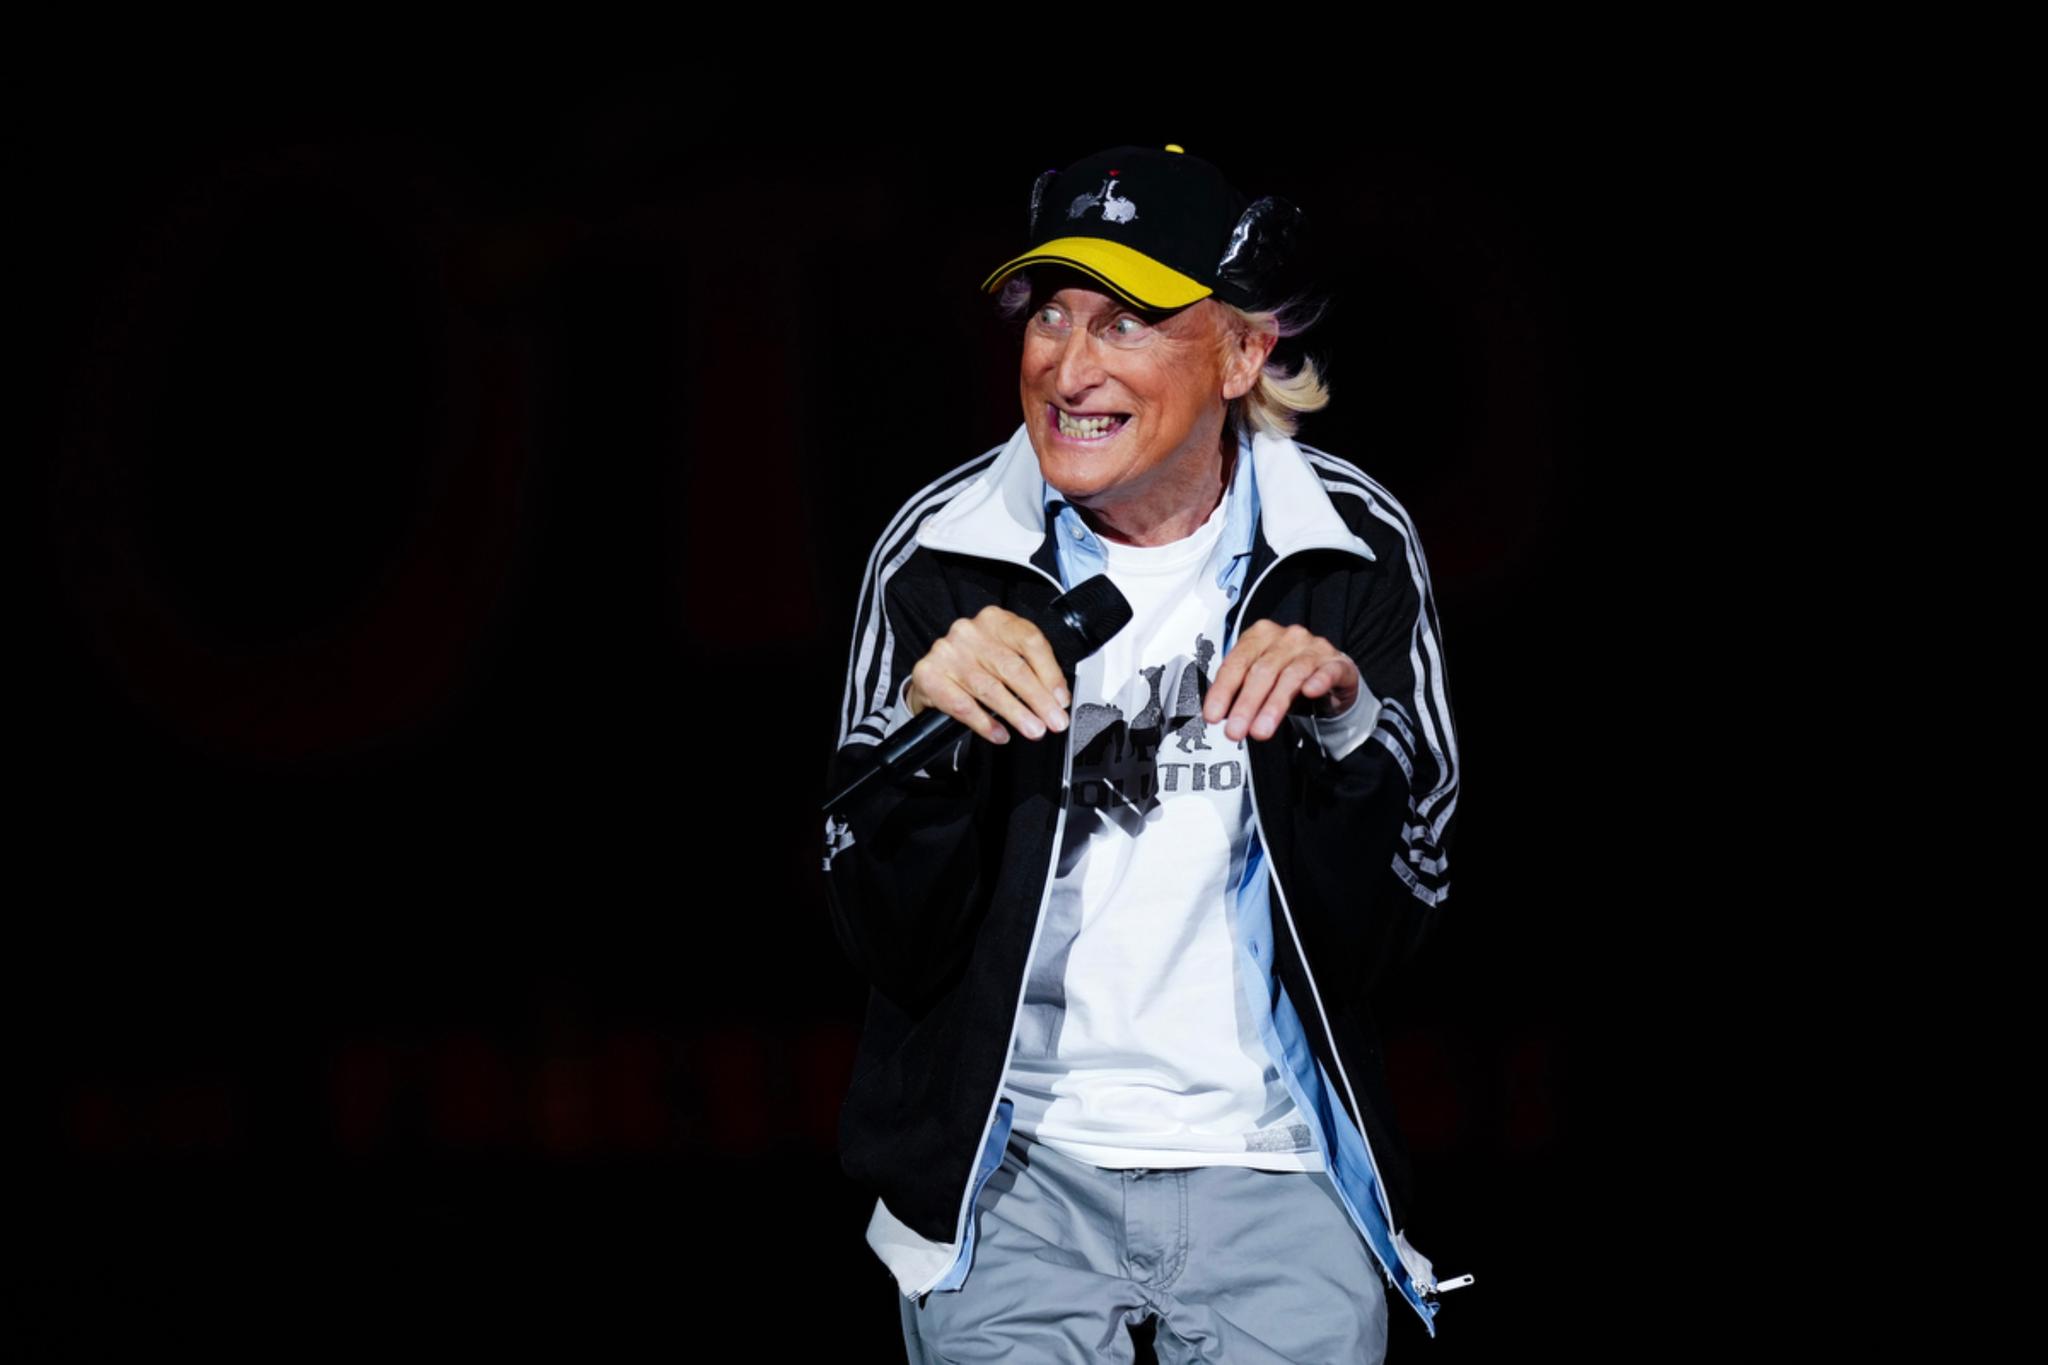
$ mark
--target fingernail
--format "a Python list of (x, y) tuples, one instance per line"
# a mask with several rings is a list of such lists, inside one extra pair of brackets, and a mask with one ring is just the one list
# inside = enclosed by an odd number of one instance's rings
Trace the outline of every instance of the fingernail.
[(1051, 729), (1057, 732), (1062, 732), (1068, 727), (1068, 719), (1064, 711), (1055, 711), (1048, 721)]
[(1042, 737), (1046, 731), (1044, 725), (1034, 717), (1027, 716), (1020, 724), (1027, 736), (1035, 740)]
[(1065, 688), (1057, 688), (1054, 693), (1054, 699), (1061, 708), (1065, 708), (1071, 705), (1071, 696)]
[(1002, 725), (998, 724), (993, 727), (992, 736), (992, 741), (999, 744), (1008, 742), (1010, 737), (1008, 732)]

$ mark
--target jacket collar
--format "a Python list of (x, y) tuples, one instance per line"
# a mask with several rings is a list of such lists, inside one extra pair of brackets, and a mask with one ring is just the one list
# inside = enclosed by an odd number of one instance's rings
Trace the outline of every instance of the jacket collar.
[[(915, 540), (929, 549), (992, 558), (1044, 571), (1052, 553), (1047, 516), (1047, 489), (1025, 426), (1020, 425), (993, 464), (946, 505), (920, 523)], [(1332, 503), (1316, 471), (1294, 440), (1258, 433), (1251, 441), (1251, 470), (1255, 483), (1259, 533), (1276, 559), (1311, 548), (1339, 549), (1371, 560), (1375, 557), (1366, 542), (1352, 533)]]

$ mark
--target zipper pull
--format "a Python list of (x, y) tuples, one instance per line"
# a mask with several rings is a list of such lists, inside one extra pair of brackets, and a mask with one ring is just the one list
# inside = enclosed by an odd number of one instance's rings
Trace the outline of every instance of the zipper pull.
[(1472, 1285), (1475, 1281), (1475, 1277), (1468, 1273), (1438, 1282), (1433, 1289), (1423, 1291), (1423, 1297), (1427, 1299), (1436, 1298), (1442, 1293)]

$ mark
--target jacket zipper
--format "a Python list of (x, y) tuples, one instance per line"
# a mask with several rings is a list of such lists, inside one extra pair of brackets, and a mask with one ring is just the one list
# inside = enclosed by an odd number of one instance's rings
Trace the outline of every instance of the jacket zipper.
[[(1324, 1035), (1330, 1042), (1331, 1056), (1353, 1115), (1362, 1114), (1340, 1056), (1334, 1032), (1324, 1008), (1281, 881), (1277, 864), (1270, 859), (1271, 844), (1264, 833), (1257, 794), (1257, 780), (1251, 777), (1246, 784), (1251, 797), (1254, 826), (1262, 847), (1268, 850), (1269, 876), (1305, 977)], [(1353, 1119), (1359, 1126), (1360, 1143), (1366, 1154), (1374, 1177), (1375, 1189), (1390, 1242), (1398, 1232), (1386, 1195), (1386, 1187), (1362, 1121)], [(1243, 596), (1237, 615), (1238, 627), (1250, 614), (1250, 607), (1258, 589), (1281, 563), (1299, 550), (1275, 558)], [(1368, 1236), (1366, 1241), (1391, 1283), (1394, 1274)], [(1403, 1264), (1402, 1274), (1420, 1295), (1431, 1291), (1416, 1283)], [(1333, 1180), (1332, 1185), (1349, 1209), (1350, 1201), (1341, 1184)], [(1233, 648), (1238, 636), (1238, 629), (1234, 626), (1230, 638)], [(1355, 1210), (1349, 1210), (1355, 1222), (1362, 1222)]]
[[(1063, 767), (1058, 807), (1049, 858), (1023, 970), (1016, 984), (1016, 998), (1011, 1025), (1004, 1047), (1002, 1067), (975, 1150), (975, 1155), (956, 1220), (954, 1246), (963, 1244), (967, 1220), (980, 1183), (979, 1163), (1000, 1105), (1030, 969), (1044, 921), (1045, 906), (1054, 885), (1067, 811), (1066, 794), (1071, 781), (1072, 731), (1070, 707), (1070, 724), (1061, 734), (1063, 745)], [(1025, 565), (1052, 584), (1056, 591), (1065, 591), (1059, 581), (1034, 564)], [(918, 1291), (922, 1295), (954, 1268), (949, 1265), (938, 1277)]]

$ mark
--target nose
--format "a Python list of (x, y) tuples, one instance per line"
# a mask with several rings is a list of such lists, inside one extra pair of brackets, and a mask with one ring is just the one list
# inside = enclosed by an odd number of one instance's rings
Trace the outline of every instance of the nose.
[(1077, 326), (1068, 335), (1062, 345), (1054, 376), (1056, 389), (1064, 404), (1071, 405), (1101, 383), (1105, 376), (1097, 350), (1098, 343), (1087, 328)]

